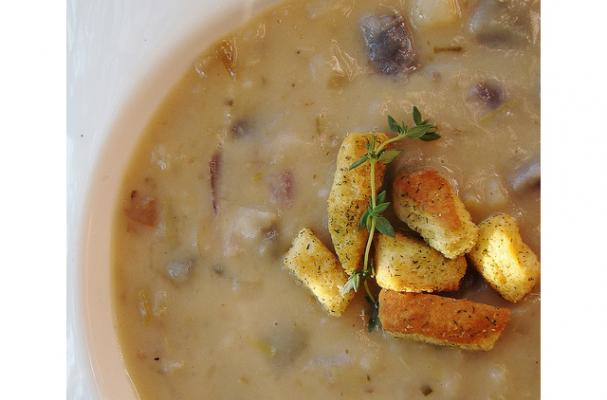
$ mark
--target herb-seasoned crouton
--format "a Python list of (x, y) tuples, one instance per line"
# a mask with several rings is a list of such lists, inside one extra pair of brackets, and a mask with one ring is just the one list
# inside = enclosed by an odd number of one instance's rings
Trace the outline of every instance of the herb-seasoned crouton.
[[(344, 140), (338, 153), (336, 169), (334, 180), (328, 200), (328, 226), (337, 255), (346, 273), (351, 274), (359, 268), (364, 252), (368, 233), (366, 229), (359, 229), (358, 224), (367, 207), (371, 195), (370, 172), (370, 167), (368, 163), (350, 171), (350, 166), (368, 152), (366, 147), (372, 133), (350, 133)], [(375, 180), (376, 190), (381, 188), (386, 166), (380, 162), (375, 165)], [(382, 133), (375, 133), (377, 145), (387, 140), (387, 136)]]
[(354, 295), (353, 291), (342, 297), (340, 290), (347, 281), (348, 277), (340, 266), (335, 256), (314, 234), (310, 229), (304, 228), (298, 233), (284, 259), (285, 266), (310, 289), (329, 314), (335, 316), (340, 316), (346, 308)]
[(376, 280), (379, 286), (383, 288), (397, 291), (418, 292), (449, 291), (458, 289), (460, 281), (466, 272), (467, 265), (464, 255), (452, 260), (446, 258), (440, 253), (419, 240), (407, 237), (401, 234), (397, 233), (395, 237), (391, 237), (384, 235), (379, 235), (375, 249)]
[(509, 321), (511, 310), (474, 302), (437, 296), (429, 294), (411, 293), (403, 293), (382, 289), (379, 296), (379, 317), (384, 331), (394, 336), (439, 345), (457, 347), (468, 350), (491, 350)]
[(393, 201), (397, 216), (411, 228), (418, 232), (430, 245), (448, 258), (453, 259), (467, 252), (475, 245), (478, 235), (478, 228), (471, 220), (470, 215), (448, 181), (434, 170), (422, 170), (410, 174), (400, 173), (395, 179), (393, 185)]
[(540, 264), (537, 257), (533, 252), (522, 240), (515, 219), (508, 214), (499, 214), (485, 220), (479, 225), (480, 231), (478, 243), (469, 254), (470, 259), (485, 280), (507, 300), (516, 303), (532, 290), (538, 281), (540, 270)]

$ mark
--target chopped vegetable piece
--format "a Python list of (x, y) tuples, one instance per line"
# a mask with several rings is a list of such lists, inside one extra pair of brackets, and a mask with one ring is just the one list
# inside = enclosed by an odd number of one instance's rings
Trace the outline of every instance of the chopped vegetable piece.
[(187, 260), (174, 260), (169, 262), (166, 267), (166, 271), (169, 278), (175, 283), (182, 283), (188, 280), (192, 272), (194, 262), (190, 259)]
[(292, 202), (294, 194), (294, 176), (291, 170), (287, 170), (282, 172), (277, 175), (274, 175), (269, 178), (269, 187), (271, 196), (271, 200), (275, 203), (288, 204)]
[(252, 125), (250, 121), (246, 119), (240, 119), (234, 123), (230, 129), (231, 137), (237, 139), (243, 138), (249, 136), (253, 133)]
[(511, 177), (509, 181), (511, 186), (514, 191), (519, 192), (535, 187), (539, 187), (541, 178), (541, 171), (539, 158), (533, 158), (531, 161), (517, 169)]
[(156, 201), (154, 198), (140, 194), (138, 190), (132, 190), (130, 196), (130, 201), (128, 206), (125, 211), (128, 218), (147, 226), (155, 226), (157, 221), (157, 216)]

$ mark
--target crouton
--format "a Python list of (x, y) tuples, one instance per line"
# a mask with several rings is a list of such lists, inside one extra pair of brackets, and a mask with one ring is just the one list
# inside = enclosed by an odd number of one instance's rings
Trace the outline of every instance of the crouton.
[[(367, 208), (371, 192), (370, 167), (368, 163), (351, 170), (349, 166), (367, 153), (366, 146), (373, 133), (351, 133), (345, 137), (338, 154), (334, 180), (328, 200), (328, 226), (336, 253), (342, 266), (349, 275), (361, 267), (361, 262), (365, 249), (368, 234), (367, 230), (358, 228), (359, 221)], [(386, 166), (382, 163), (377, 163), (375, 167), (375, 179), (376, 191), (381, 188)], [(375, 133), (377, 146), (387, 139), (387, 135), (382, 133)]]
[(540, 265), (537, 257), (529, 247), (522, 241), (516, 221), (512, 216), (505, 214), (499, 214), (483, 221), (479, 226), (480, 230), (478, 242), (469, 254), (469, 258), (486, 281), (505, 299), (514, 303), (518, 302), (533, 289), (539, 279)]
[(446, 258), (439, 252), (431, 248), (422, 241), (397, 233), (394, 238), (380, 234), (375, 245), (375, 271), (377, 284), (383, 288), (397, 291), (416, 292), (452, 291), (458, 289), (460, 281), (466, 272), (467, 265), (464, 255), (452, 260)]
[(511, 313), (509, 309), (499, 308), (484, 304), (464, 300), (448, 298), (429, 294), (411, 293), (403, 293), (382, 289), (379, 296), (379, 317), (384, 331), (394, 336), (439, 345), (449, 346), (469, 350), (482, 350), (487, 351), (492, 349), (509, 321)]
[(298, 233), (284, 259), (284, 265), (288, 269), (309, 288), (318, 300), (331, 316), (341, 316), (355, 294), (351, 292), (342, 297), (340, 290), (347, 282), (348, 277), (340, 266), (335, 256), (315, 235), (310, 229), (304, 228)]
[(478, 235), (478, 228), (471, 220), (470, 215), (448, 181), (434, 170), (422, 170), (410, 174), (400, 173), (395, 179), (393, 185), (393, 202), (397, 216), (411, 228), (418, 232), (433, 248), (439, 251), (448, 258), (453, 259), (458, 257), (469, 251), (475, 245)]

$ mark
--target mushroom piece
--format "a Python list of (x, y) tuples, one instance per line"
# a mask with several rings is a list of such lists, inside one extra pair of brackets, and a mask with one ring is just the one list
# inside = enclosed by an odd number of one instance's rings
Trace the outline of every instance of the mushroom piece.
[(540, 161), (538, 157), (536, 157), (531, 160), (514, 171), (509, 180), (510, 185), (515, 192), (520, 192), (540, 185), (541, 175)]
[(385, 15), (372, 15), (361, 18), (361, 28), (368, 53), (368, 58), (375, 69), (382, 74), (391, 75), (403, 72), (409, 72), (415, 70), (417, 66), (416, 59), (416, 52), (414, 46), (412, 35), (405, 22), (404, 18), (397, 14), (389, 14)]
[(502, 87), (495, 81), (491, 80), (485, 80), (487, 81), (482, 81), (473, 86), (470, 91), (470, 95), (473, 99), (477, 100), (483, 104), (490, 109), (495, 109), (499, 107), (503, 102), (505, 97)]
[(471, 15), (468, 24), (469, 31), (476, 36), (479, 43), (489, 47), (513, 47), (529, 41), (531, 24), (528, 11), (514, 1), (494, 0), (481, 0)]
[(233, 139), (238, 139), (243, 138), (249, 136), (253, 133), (253, 127), (251, 122), (247, 119), (238, 119), (230, 128), (230, 134)]

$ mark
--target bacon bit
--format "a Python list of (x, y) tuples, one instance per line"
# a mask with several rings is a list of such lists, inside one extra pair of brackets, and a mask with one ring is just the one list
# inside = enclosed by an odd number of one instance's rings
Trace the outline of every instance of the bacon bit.
[(129, 205), (125, 210), (126, 216), (130, 219), (150, 227), (155, 226), (157, 219), (156, 201), (154, 198), (147, 196), (142, 196), (137, 190), (133, 190), (130, 195), (130, 201)]
[(221, 170), (222, 154), (220, 149), (217, 149), (213, 155), (209, 163), (210, 179), (211, 190), (212, 200), (212, 205), (215, 216), (218, 214), (218, 185), (219, 175)]
[(270, 180), (269, 184), (271, 196), (272, 201), (276, 203), (289, 203), (292, 201), (294, 192), (294, 179), (292, 171), (286, 170), (278, 175), (274, 175)]
[(235, 44), (233, 39), (231, 40), (222, 40), (219, 44), (216, 49), (216, 53), (226, 70), (232, 78), (235, 78), (235, 67), (237, 59), (237, 52)]

